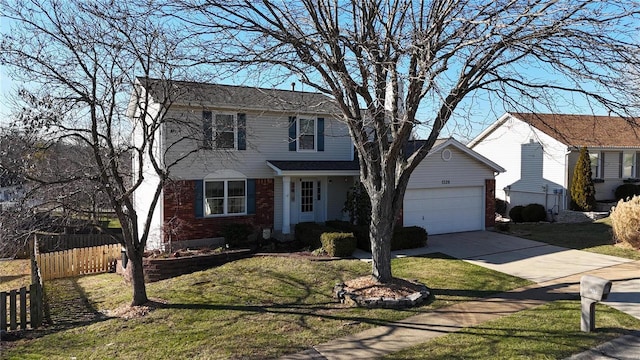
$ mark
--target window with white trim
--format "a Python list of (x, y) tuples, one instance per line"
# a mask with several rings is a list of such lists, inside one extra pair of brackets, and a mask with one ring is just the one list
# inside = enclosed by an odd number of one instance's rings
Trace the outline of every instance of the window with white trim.
[(299, 118), (297, 124), (298, 122), (298, 150), (307, 150), (311, 151), (316, 150), (316, 119), (312, 118)]
[(589, 154), (591, 167), (592, 177), (597, 179), (602, 177), (601, 171), (600, 160), (600, 152), (594, 152)]
[(214, 116), (213, 126), (214, 148), (219, 149), (236, 149), (237, 147), (236, 141), (237, 135), (237, 127), (236, 116), (232, 114), (228, 114), (216, 113)]
[(622, 159), (622, 165), (621, 163), (622, 169), (622, 178), (631, 178), (635, 177), (635, 153), (633, 152), (623, 152)]
[(204, 186), (204, 216), (227, 215), (246, 214), (247, 191), (246, 180), (218, 180), (216, 181), (205, 181)]

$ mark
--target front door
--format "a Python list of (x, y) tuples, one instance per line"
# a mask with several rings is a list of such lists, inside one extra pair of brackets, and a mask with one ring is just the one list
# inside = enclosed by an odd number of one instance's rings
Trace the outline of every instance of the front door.
[(300, 213), (299, 222), (315, 222), (315, 210), (314, 206), (316, 193), (315, 184), (315, 180), (301, 180), (300, 201)]

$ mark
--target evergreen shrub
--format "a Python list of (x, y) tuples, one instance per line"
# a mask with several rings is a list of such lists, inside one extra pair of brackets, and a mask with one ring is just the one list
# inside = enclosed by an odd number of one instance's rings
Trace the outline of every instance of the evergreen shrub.
[(529, 204), (522, 209), (522, 218), (524, 222), (532, 222), (547, 221), (547, 214), (546, 210), (544, 206), (540, 204)]
[(524, 206), (518, 205), (512, 208), (509, 212), (509, 217), (513, 222), (518, 223), (523, 222), (522, 212), (524, 208)]

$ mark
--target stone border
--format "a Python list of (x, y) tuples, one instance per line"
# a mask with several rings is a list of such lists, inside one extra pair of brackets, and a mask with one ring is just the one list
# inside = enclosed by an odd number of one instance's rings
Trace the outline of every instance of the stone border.
[(416, 306), (424, 302), (431, 294), (430, 290), (424, 285), (419, 283), (421, 290), (399, 299), (386, 297), (363, 297), (351, 292), (347, 292), (345, 289), (346, 285), (343, 283), (337, 283), (333, 290), (336, 298), (340, 300), (341, 303), (353, 306), (371, 308), (387, 308), (398, 309)]

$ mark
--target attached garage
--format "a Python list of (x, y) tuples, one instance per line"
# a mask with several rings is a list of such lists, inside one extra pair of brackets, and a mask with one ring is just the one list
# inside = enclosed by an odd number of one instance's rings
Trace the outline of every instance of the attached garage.
[(418, 226), (428, 229), (429, 234), (437, 234), (480, 230), (484, 230), (484, 187), (461, 187), (459, 188), (423, 189), (415, 189), (407, 190), (404, 205), (404, 226)]
[(495, 174), (505, 171), (501, 167), (471, 150), (454, 139), (447, 139), (438, 142), (429, 154), (416, 169), (412, 175), (404, 198), (403, 211), (403, 226), (419, 226), (425, 228), (430, 235), (448, 233), (483, 230), (489, 226), (493, 226), (494, 205), (493, 200), (495, 191), (494, 182)]

